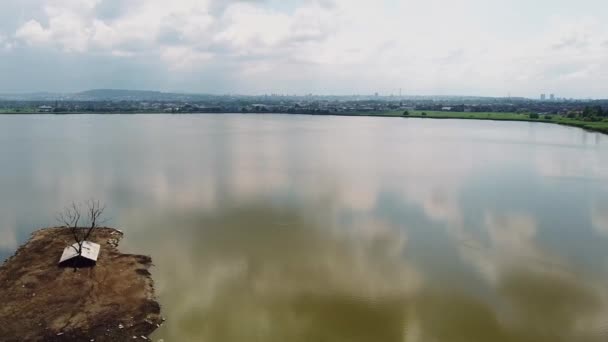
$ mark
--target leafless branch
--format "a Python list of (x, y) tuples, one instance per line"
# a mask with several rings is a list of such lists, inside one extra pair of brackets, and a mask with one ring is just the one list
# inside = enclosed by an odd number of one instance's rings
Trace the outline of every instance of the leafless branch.
[(82, 244), (90, 237), (93, 232), (105, 220), (102, 220), (102, 216), (105, 210), (105, 205), (100, 204), (100, 201), (91, 199), (90, 201), (85, 202), (86, 208), (85, 216), (86, 214), (89, 221), (89, 227), (79, 227), (79, 223), (82, 217), (81, 210), (82, 205), (74, 202), (57, 215), (57, 220), (69, 229), (74, 239), (78, 246), (78, 248), (74, 247), (79, 255), (82, 253)]
[(88, 213), (90, 224), (89, 228), (88, 228), (85, 237), (84, 235), (84, 240), (87, 240), (93, 231), (93, 230), (97, 228), (102, 215), (103, 215), (105, 209), (105, 205), (100, 204), (99, 200), (95, 200), (91, 199), (92, 200), (87, 201)]
[[(78, 231), (78, 226), (81, 216), (79, 205), (72, 201), (72, 204), (64, 209), (64, 210), (57, 215), (57, 220), (65, 226), (69, 228), (72, 235), (76, 243), (81, 244), (81, 238)], [(80, 253), (80, 248), (77, 252)]]

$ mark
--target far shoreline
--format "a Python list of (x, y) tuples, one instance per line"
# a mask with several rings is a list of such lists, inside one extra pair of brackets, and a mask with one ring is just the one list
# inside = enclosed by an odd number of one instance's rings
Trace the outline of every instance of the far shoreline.
[(570, 119), (563, 116), (548, 114), (553, 118), (549, 119), (545, 119), (541, 117), (537, 119), (530, 118), (528, 114), (524, 114), (501, 112), (448, 112), (426, 111), (417, 110), (411, 111), (409, 115), (403, 115), (403, 111), (373, 112), (357, 112), (325, 113), (303, 112), (299, 113), (269, 112), (260, 111), (238, 112), (153, 112), (149, 111), (133, 112), (59, 112), (55, 113), (47, 112), (22, 112), (0, 113), (1, 116), (28, 115), (214, 115), (255, 114), (299, 115), (322, 116), (365, 117), (410, 118), (447, 120), (445, 119), (466, 120), (504, 121), (517, 122), (525, 122), (555, 124), (563, 126), (574, 127), (582, 129), (586, 131), (599, 133), (608, 135), (608, 121), (586, 121), (574, 119)]

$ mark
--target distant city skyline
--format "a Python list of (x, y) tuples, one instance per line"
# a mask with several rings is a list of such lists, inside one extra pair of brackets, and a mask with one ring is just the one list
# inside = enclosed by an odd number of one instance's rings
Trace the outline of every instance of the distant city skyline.
[(538, 0), (533, 3), (523, 0), (460, 0), (447, 2), (439, 0), (389, 0), (376, 2), (357, 0), (267, 0), (245, 1), (217, 0), (26, 0), (5, 0), (0, 3), (0, 93), (49, 92), (72, 92), (102, 88), (154, 90), (173, 92), (258, 95), (268, 93), (338, 95), (369, 94), (437, 95), (540, 98), (539, 93), (564, 98), (608, 98), (608, 2), (600, 0)]
[(439, 94), (423, 94), (417, 95), (392, 93), (388, 94), (375, 93), (343, 94), (298, 93), (254, 93), (250, 94), (231, 92), (224, 93), (202, 92), (177, 92), (153, 90), (135, 89), (101, 88), (99, 89), (91, 89), (74, 92), (50, 92), (46, 91), (36, 92), (0, 92), (0, 101), (9, 101), (13, 100), (22, 101), (42, 101), (83, 100), (90, 97), (97, 98), (102, 94), (102, 98), (107, 96), (132, 97), (136, 97), (143, 96), (150, 99), (165, 101), (166, 95), (178, 96), (229, 97), (251, 97), (255, 98), (272, 97), (295, 97), (344, 98), (352, 99), (356, 98), (373, 100), (377, 98), (382, 100), (397, 101), (401, 99), (405, 101), (420, 99), (450, 100), (451, 101), (460, 99), (464, 100), (477, 99), (500, 99), (508, 101), (510, 99), (518, 99), (530, 101), (536, 100), (545, 101), (608, 101), (608, 98), (600, 98), (584, 97), (576, 98), (560, 97), (555, 94), (540, 94), (540, 97), (515, 96), (491, 96), (448, 94), (441, 95)]
[(105, 88), (99, 88), (70, 92), (34, 91), (0, 92), (0, 100), (21, 99), (43, 99), (55, 98), (59, 99), (63, 96), (81, 95), (90, 92), (106, 91), (115, 92), (127, 92), (158, 93), (159, 95), (168, 94), (223, 96), (230, 96), (261, 97), (267, 96), (274, 97), (346, 97), (379, 98), (393, 98), (397, 99), (424, 98), (485, 98), (510, 99), (508, 98), (547, 101), (582, 100), (608, 100), (608, 96), (604, 98), (582, 97), (561, 97), (556, 94), (540, 94), (540, 96), (514, 96), (510, 94), (506, 96), (460, 95), (462, 94), (409, 94), (391, 93), (383, 94), (378, 92), (370, 93), (337, 94), (327, 93), (326, 94), (309, 92), (299, 93), (264, 92), (258, 93), (218, 92), (166, 91), (157, 90), (137, 89)]

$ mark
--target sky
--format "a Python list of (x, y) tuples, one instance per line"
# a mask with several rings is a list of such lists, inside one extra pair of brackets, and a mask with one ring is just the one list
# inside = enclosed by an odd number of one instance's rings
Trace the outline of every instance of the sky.
[(222, 94), (370, 94), (374, 93), (420, 95), (539, 96), (544, 93), (571, 98), (608, 98), (608, 0), (594, 0), (313, 0), (0, 0), (0, 92), (71, 92), (99, 88), (133, 89)]

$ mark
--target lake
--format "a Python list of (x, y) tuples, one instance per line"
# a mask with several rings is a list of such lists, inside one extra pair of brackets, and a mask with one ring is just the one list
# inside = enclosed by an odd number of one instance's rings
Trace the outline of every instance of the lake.
[(388, 118), (279, 115), (154, 115), (46, 115), (0, 116), (0, 259), (6, 259), (37, 228), (56, 225), (55, 214), (70, 202), (95, 198), (107, 203), (108, 224), (125, 230), (122, 251), (151, 255), (156, 266), (152, 270), (166, 323), (153, 335), (154, 340), (227, 342), (238, 341), (383, 341), (606, 341), (608, 330), (608, 136), (569, 127), (536, 123)]

